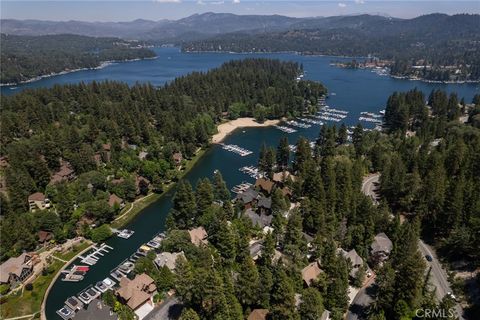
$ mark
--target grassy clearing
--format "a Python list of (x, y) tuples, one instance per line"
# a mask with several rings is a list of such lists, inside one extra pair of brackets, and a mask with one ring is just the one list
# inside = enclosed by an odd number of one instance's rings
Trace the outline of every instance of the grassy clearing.
[[(65, 264), (60, 261), (53, 259), (53, 262), (49, 265), (47, 275), (40, 274), (32, 283), (33, 285), (33, 290), (29, 291), (24, 289), (19, 291), (4, 298), (5, 302), (0, 306), (0, 318), (4, 319), (26, 315), (33, 314), (40, 312), (42, 302), (47, 289), (55, 276)], [(84, 242), (74, 247), (72, 251), (62, 254), (57, 254), (56, 256), (61, 259), (68, 261), (79, 253), (87, 248), (91, 244), (88, 242)]]

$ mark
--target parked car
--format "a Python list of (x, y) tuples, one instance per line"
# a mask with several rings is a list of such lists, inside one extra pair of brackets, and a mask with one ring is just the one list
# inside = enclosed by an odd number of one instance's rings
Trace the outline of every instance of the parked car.
[(430, 261), (434, 261), (433, 260), (432, 256), (427, 254), (425, 257), (427, 261), (432, 262)]

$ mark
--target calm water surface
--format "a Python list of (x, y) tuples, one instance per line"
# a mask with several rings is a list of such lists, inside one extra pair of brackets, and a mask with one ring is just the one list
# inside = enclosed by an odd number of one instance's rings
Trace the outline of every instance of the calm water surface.
[[(333, 57), (302, 56), (293, 54), (237, 54), (215, 53), (189, 54), (182, 53), (176, 48), (157, 48), (158, 59), (114, 64), (103, 69), (82, 71), (44, 79), (15, 87), (1, 87), (2, 94), (10, 95), (28, 88), (47, 87), (59, 84), (109, 80), (123, 81), (132, 84), (139, 82), (150, 82), (155, 85), (160, 86), (176, 77), (195, 71), (203, 71), (219, 66), (226, 61), (248, 57), (264, 57), (295, 61), (304, 64), (305, 78), (323, 82), (332, 94), (328, 100), (330, 106), (350, 111), (349, 117), (344, 120), (349, 125), (355, 125), (361, 111), (377, 112), (384, 108), (387, 97), (394, 91), (405, 91), (416, 87), (428, 95), (431, 90), (439, 88), (451, 92), (457, 92), (460, 97), (464, 97), (469, 102), (479, 90), (478, 84), (435, 84), (395, 79), (377, 75), (367, 70), (351, 70), (337, 68), (329, 65)], [(145, 209), (127, 226), (136, 232), (130, 239), (126, 240), (115, 237), (106, 242), (115, 249), (104, 256), (88, 273), (83, 281), (76, 283), (57, 281), (54, 285), (47, 300), (46, 311), (47, 319), (60, 319), (55, 313), (69, 296), (76, 294), (89, 285), (104, 279), (120, 263), (129, 256), (142, 244), (148, 241), (157, 233), (164, 230), (165, 218), (171, 206), (173, 190)], [(186, 177), (194, 185), (199, 178), (212, 177), (214, 169), (219, 169), (230, 188), (243, 181), (253, 180), (237, 170), (244, 165), (256, 165), (259, 147), (264, 143), (275, 146), (283, 133), (275, 128), (251, 128), (237, 130), (224, 141), (228, 143), (233, 143), (254, 151), (254, 154), (244, 157), (225, 151), (216, 145), (210, 148)], [(313, 139), (318, 135), (319, 126), (314, 126), (309, 129), (298, 129), (297, 133), (288, 135), (290, 143), (294, 143), (300, 135)]]

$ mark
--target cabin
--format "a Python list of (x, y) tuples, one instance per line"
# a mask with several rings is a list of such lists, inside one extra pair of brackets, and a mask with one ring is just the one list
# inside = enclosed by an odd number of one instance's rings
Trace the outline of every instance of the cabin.
[(250, 219), (253, 225), (262, 229), (267, 226), (270, 226), (272, 221), (273, 217), (272, 215), (267, 215), (263, 212), (259, 214), (257, 213), (252, 209), (246, 209), (243, 215), (249, 219)]
[(340, 248), (338, 251), (346, 260), (350, 261), (351, 266), (352, 268), (349, 274), (349, 275), (352, 279), (356, 278), (357, 273), (360, 267), (364, 264), (363, 260), (358, 254), (355, 249), (353, 249), (349, 251), (348, 252)]
[(135, 177), (136, 195), (145, 194), (145, 196), (149, 192), (151, 185), (150, 181), (146, 178), (142, 176), (138, 175)]
[(43, 244), (41, 245), (46, 245), (49, 241), (53, 239), (53, 233), (48, 231), (40, 230), (37, 234), (39, 243)]
[(139, 319), (142, 319), (152, 311), (154, 307), (153, 297), (156, 293), (157, 289), (154, 281), (151, 277), (144, 273), (137, 275), (132, 281), (126, 277), (121, 278), (118, 289), (116, 290), (116, 294), (120, 301), (124, 303), (133, 310)]
[(75, 177), (75, 173), (70, 163), (66, 161), (62, 160), (61, 159), (61, 164), (59, 169), (52, 175), (50, 182), (52, 184), (54, 184), (66, 181), (70, 181), (74, 179)]
[(295, 182), (296, 178), (295, 176), (288, 171), (284, 170), (286, 171), (275, 173), (274, 172), (272, 179), (275, 183), (283, 185), (284, 184), (289, 181), (294, 182)]
[(271, 212), (272, 201), (271, 197), (261, 197), (258, 201), (257, 207), (260, 214), (270, 214)]
[(167, 252), (162, 252), (158, 254), (157, 255), (154, 261), (158, 268), (161, 268), (165, 266), (171, 271), (174, 271), (176, 263), (177, 258), (181, 256), (185, 257), (183, 250), (182, 252), (173, 253)]
[(144, 151), (140, 151), (138, 156), (139, 160), (143, 161), (144, 159), (145, 161), (148, 155), (148, 152)]
[(177, 152), (172, 155), (172, 157), (174, 162), (176, 166), (180, 166), (183, 160), (183, 156), (181, 152)]
[(246, 190), (242, 192), (237, 194), (236, 199), (236, 201), (241, 201), (243, 204), (245, 209), (249, 209), (256, 205), (257, 201), (259, 197), (259, 193), (252, 187), (251, 187)]
[(208, 235), (206, 231), (203, 227), (199, 227), (194, 229), (188, 230), (189, 236), (190, 234), (191, 242), (196, 246), (201, 246), (202, 244), (206, 245), (208, 244), (208, 240), (207, 239)]
[(320, 268), (318, 261), (314, 261), (304, 268), (303, 268), (301, 272), (303, 281), (306, 286), (310, 286), (318, 277), (323, 271)]
[(259, 189), (267, 194), (270, 194), (272, 191), (274, 186), (274, 182), (268, 179), (264, 178), (258, 178), (255, 183), (255, 187)]
[(33, 272), (34, 258), (34, 253), (23, 253), (17, 257), (12, 257), (0, 265), (0, 284), (8, 284), (12, 287), (14, 287), (28, 279)]
[(101, 154), (103, 161), (108, 163), (109, 162), (111, 161), (111, 144), (109, 143), (105, 143), (107, 144), (102, 144), (102, 149)]
[(389, 256), (393, 248), (393, 244), (392, 242), (385, 233), (380, 233), (375, 236), (374, 240), (371, 245), (371, 255), (373, 260), (378, 263), (381, 263), (388, 259)]
[(50, 207), (50, 203), (49, 199), (46, 198), (44, 194), (40, 192), (38, 192), (31, 194), (28, 198), (29, 209), (32, 213), (33, 212), (37, 209), (42, 210), (46, 209)]
[(108, 202), (109, 206), (112, 208), (116, 205), (118, 205), (121, 210), (124, 206), (125, 208), (125, 201), (121, 198), (119, 197), (115, 194), (110, 194)]
[(269, 310), (267, 309), (256, 309), (252, 310), (247, 319), (248, 320), (266, 320), (269, 313)]

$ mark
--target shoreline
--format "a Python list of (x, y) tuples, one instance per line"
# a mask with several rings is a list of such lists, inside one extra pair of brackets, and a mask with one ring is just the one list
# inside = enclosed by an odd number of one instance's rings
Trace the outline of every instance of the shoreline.
[(219, 124), (217, 127), (218, 132), (212, 136), (212, 143), (215, 144), (221, 143), (224, 139), (234, 131), (239, 128), (254, 127), (266, 127), (275, 125), (281, 122), (281, 119), (270, 120), (266, 120), (266, 121), (262, 123), (256, 122), (255, 118), (247, 117), (243, 117), (245, 118), (240, 118)]
[(95, 70), (99, 70), (114, 64), (118, 63), (131, 62), (145, 60), (153, 60), (159, 57), (157, 56), (153, 57), (128, 59), (122, 60), (112, 60), (102, 61), (98, 66), (94, 67), (86, 67), (69, 70), (66, 70), (58, 72), (54, 72), (49, 74), (41, 75), (25, 80), (15, 83), (0, 83), (0, 87), (12, 87), (16, 86), (35, 82), (43, 79), (72, 73), (82, 71)]

